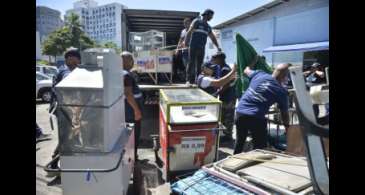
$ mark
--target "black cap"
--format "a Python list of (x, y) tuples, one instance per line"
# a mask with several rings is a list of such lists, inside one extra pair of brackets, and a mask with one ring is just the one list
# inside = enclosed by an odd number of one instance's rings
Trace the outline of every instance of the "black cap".
[(204, 16), (205, 15), (212, 14), (213, 16), (214, 12), (214, 11), (210, 9), (206, 9), (201, 15)]
[(69, 57), (78, 57), (76, 58), (81, 59), (81, 56), (78, 50), (76, 49), (71, 49), (67, 51), (66, 51), (64, 55), (64, 58), (67, 59)]
[(213, 57), (211, 58), (216, 58), (220, 57), (224, 59), (226, 58), (226, 56), (224, 52), (220, 51), (219, 51), (211, 56)]

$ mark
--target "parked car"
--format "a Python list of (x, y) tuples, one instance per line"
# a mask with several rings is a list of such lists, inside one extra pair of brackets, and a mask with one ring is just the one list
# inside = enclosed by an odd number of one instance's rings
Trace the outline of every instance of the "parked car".
[(36, 99), (40, 98), (44, 101), (46, 102), (50, 102), (52, 93), (51, 91), (52, 87), (52, 78), (42, 73), (38, 72), (36, 72)]
[(44, 74), (52, 78), (58, 73), (58, 69), (56, 67), (43, 65), (37, 65), (36, 67), (36, 71)]

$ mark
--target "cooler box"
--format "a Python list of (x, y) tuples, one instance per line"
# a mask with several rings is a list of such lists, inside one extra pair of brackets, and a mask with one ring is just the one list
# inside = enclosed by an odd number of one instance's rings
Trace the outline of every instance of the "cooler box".
[(217, 152), (219, 141), (219, 129), (221, 102), (214, 97), (200, 89), (196, 88), (190, 89), (160, 89), (160, 110), (159, 114), (160, 126), (160, 143), (162, 151), (162, 157), (164, 164), (164, 171), (167, 176), (171, 172), (177, 172), (198, 169), (203, 165), (209, 163), (214, 162), (217, 157)]

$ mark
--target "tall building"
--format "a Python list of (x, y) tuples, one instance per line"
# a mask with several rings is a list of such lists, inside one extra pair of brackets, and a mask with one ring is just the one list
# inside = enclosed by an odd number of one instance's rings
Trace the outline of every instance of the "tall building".
[(63, 22), (61, 19), (61, 15), (60, 11), (55, 10), (44, 6), (37, 6), (36, 9), (36, 29), (39, 33), (40, 39), (42, 43), (48, 35), (57, 29), (63, 26)]
[(99, 44), (107, 42), (113, 42), (120, 47), (122, 46), (122, 23), (121, 18), (122, 12), (126, 7), (118, 3), (114, 3), (98, 6), (97, 2), (90, 0), (81, 0), (74, 3), (73, 9), (66, 11), (66, 17), (73, 13), (77, 14), (80, 18), (81, 23), (84, 27), (84, 31), (88, 34), (88, 36), (94, 40)]
[(37, 60), (41, 59), (41, 51), (40, 36), (38, 30), (36, 33), (36, 58)]

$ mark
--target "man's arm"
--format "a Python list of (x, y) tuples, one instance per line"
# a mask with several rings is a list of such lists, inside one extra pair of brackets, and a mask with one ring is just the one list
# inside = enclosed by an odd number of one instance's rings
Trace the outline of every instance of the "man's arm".
[(192, 33), (195, 28), (195, 24), (197, 20), (194, 20), (190, 26), (185, 36), (184, 42), (186, 46), (187, 45), (187, 41), (189, 41), (186, 39), (190, 38)]
[(260, 56), (256, 55), (252, 62), (245, 68), (244, 72), (248, 77), (253, 71), (253, 69), (257, 62), (259, 58), (259, 57)]
[(236, 79), (236, 65), (234, 65), (233, 69), (226, 75), (223, 77), (219, 79), (213, 80), (211, 82), (211, 86), (216, 87), (221, 87), (225, 85), (232, 80)]
[(217, 47), (218, 51), (221, 51), (221, 48), (220, 48), (216, 38), (213, 32), (210, 32), (208, 35), (212, 41), (215, 46)]
[(181, 49), (183, 46), (182, 42), (183, 44), (183, 39), (180, 37), (176, 50), (175, 49), (175, 54), (177, 54), (179, 49)]
[(306, 77), (311, 73), (313, 72), (310, 70), (303, 72), (303, 75)]
[(128, 86), (126, 86), (125, 89), (125, 93), (127, 101), (131, 106), (133, 108), (134, 112), (135, 120), (138, 121), (142, 118), (141, 112), (138, 106), (138, 105), (135, 100), (134, 95), (133, 97), (132, 87)]
[(317, 71), (319, 70), (315, 71), (315, 74), (319, 76), (320, 78), (324, 78), (325, 77), (325, 73), (322, 71)]

